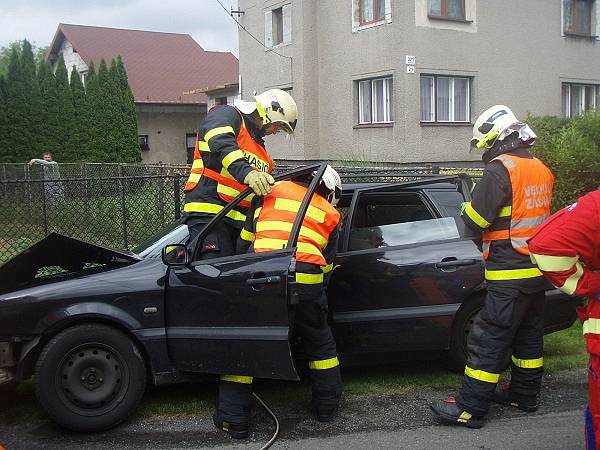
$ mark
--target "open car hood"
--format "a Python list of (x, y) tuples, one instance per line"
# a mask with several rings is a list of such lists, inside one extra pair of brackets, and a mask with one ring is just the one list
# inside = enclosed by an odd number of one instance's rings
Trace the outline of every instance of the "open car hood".
[(113, 268), (120, 267), (142, 260), (137, 255), (100, 246), (56, 233), (52, 233), (16, 256), (0, 267), (0, 292), (5, 292), (25, 287), (33, 282), (52, 277), (53, 274), (62, 279), (64, 277), (58, 275), (74, 275), (100, 268)]

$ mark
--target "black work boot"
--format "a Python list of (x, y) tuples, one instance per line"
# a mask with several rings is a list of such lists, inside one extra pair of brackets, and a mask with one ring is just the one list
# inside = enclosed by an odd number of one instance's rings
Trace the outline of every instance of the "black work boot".
[(493, 395), (492, 400), (497, 403), (508, 406), (512, 406), (526, 412), (534, 412), (538, 410), (537, 396), (527, 396), (518, 394), (511, 391), (509, 385), (497, 386), (496, 390)]
[(483, 417), (475, 416), (459, 408), (454, 399), (451, 398), (443, 401), (436, 401), (430, 405), (430, 408), (438, 419), (444, 424), (449, 424), (460, 425), (475, 429), (481, 428), (483, 425)]
[(249, 433), (249, 428), (247, 424), (238, 424), (230, 423), (222, 419), (222, 418), (218, 412), (213, 413), (213, 422), (217, 428), (227, 433), (232, 437), (236, 439), (244, 439), (248, 437)]
[(342, 385), (339, 365), (333, 368), (325, 370), (311, 370), (312, 390), (312, 410), (316, 418), (320, 422), (331, 422), (334, 418), (337, 412), (341, 395)]
[(250, 412), (252, 403), (252, 385), (243, 383), (232, 382), (221, 380), (219, 386), (219, 390), (217, 404), (217, 410), (213, 416), (214, 423), (217, 428), (228, 433), (232, 437), (236, 439), (244, 439), (248, 437), (249, 431)]

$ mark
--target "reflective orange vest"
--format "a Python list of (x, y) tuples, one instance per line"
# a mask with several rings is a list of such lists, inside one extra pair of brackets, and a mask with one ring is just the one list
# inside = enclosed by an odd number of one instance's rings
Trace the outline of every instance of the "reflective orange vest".
[[(213, 180), (217, 183), (217, 193), (222, 200), (229, 202), (247, 188), (247, 186), (237, 181), (229, 172), (226, 167), (221, 167), (220, 173), (205, 167), (202, 158), (202, 152), (211, 152), (208, 143), (197, 139), (194, 154), (194, 160), (192, 166), (190, 175), (184, 187), (184, 191), (189, 191), (194, 190), (203, 175)], [(271, 173), (274, 167), (274, 163), (272, 159), (265, 149), (253, 139), (246, 126), (243, 116), (240, 114), (242, 120), (242, 124), (237, 139), (238, 146), (244, 157), (254, 170)], [(246, 208), (250, 206), (254, 194), (249, 194), (239, 205)], [(229, 161), (232, 162), (238, 158)]]
[[(254, 252), (265, 252), (286, 247), (292, 227), (307, 190), (304, 186), (288, 181), (275, 183), (271, 193), (264, 197), (263, 204), (258, 216), (255, 231)], [(340, 214), (326, 199), (315, 193), (312, 198), (302, 224), (298, 239), (296, 258), (297, 261), (315, 264), (321, 266), (328, 265), (322, 253), (328, 243), (329, 237), (339, 222)]]
[(512, 247), (520, 254), (529, 255), (529, 250), (526, 241), (534, 235), (538, 228), (550, 215), (554, 178), (550, 170), (537, 158), (523, 158), (512, 155), (502, 154), (492, 160), (499, 160), (509, 173), (512, 189), (512, 206), (508, 207), (509, 211), (502, 211), (500, 216), (510, 215), (510, 224), (508, 229), (489, 231), (484, 231), (482, 235), (483, 243), (483, 256), (486, 260), (489, 256), (490, 242), (497, 240), (510, 240)]

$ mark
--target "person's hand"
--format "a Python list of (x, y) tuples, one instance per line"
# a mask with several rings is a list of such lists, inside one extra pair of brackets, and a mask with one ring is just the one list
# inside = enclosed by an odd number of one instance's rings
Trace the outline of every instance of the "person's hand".
[(271, 187), (275, 182), (274, 178), (269, 174), (265, 172), (261, 172), (253, 170), (244, 178), (244, 184), (248, 185), (255, 193), (255, 194), (260, 196), (264, 196), (271, 192), (272, 188)]
[(34, 164), (34, 160), (32, 158), (28, 163), (29, 167), (30, 166)]

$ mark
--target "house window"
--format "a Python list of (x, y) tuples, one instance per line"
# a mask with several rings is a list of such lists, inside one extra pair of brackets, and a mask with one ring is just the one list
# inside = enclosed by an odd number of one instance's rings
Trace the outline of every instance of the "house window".
[(572, 118), (582, 114), (582, 113), (596, 108), (600, 103), (600, 85), (589, 85), (569, 83), (562, 83), (562, 112), (564, 117)]
[(196, 143), (197, 134), (195, 133), (186, 133), (186, 148), (187, 164), (192, 164), (194, 159), (195, 141)]
[(358, 119), (359, 124), (383, 123), (389, 123), (393, 122), (393, 84), (392, 77), (378, 78), (358, 81)]
[(431, 123), (436, 122), (446, 123), (459, 122), (470, 123), (470, 79), (463, 77), (454, 77), (430, 75), (421, 75), (420, 99), (421, 109), (421, 122)]
[(465, 19), (465, 0), (428, 0), (429, 3), (428, 16), (433, 18), (452, 19)]
[(87, 70), (85, 71), (80, 72), (80, 75), (81, 81), (84, 85), (85, 83), (85, 79), (87, 75)]
[(588, 36), (592, 35), (592, 13), (594, 4), (594, 0), (563, 0), (564, 10), (564, 32), (567, 33)]
[(270, 48), (270, 47), (287, 44), (291, 43), (291, 5), (289, 4), (265, 12), (265, 46)]
[(358, 8), (359, 22), (360, 26), (381, 21), (383, 21), (385, 17), (385, 0), (358, 0)]
[(148, 135), (138, 135), (138, 143), (141, 150), (145, 151), (149, 150), (148, 137)]

